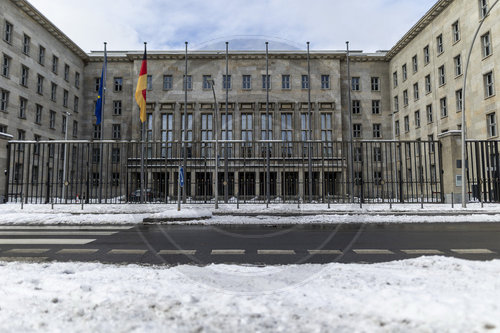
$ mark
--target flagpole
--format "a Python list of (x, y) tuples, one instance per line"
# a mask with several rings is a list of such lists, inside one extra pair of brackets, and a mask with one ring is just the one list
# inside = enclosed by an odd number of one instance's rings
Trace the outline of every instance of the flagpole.
[(102, 185), (104, 180), (103, 173), (103, 161), (104, 153), (103, 151), (104, 147), (102, 141), (104, 138), (104, 112), (105, 102), (106, 88), (107, 66), (107, 42), (104, 42), (104, 69), (103, 80), (102, 84), (103, 90), (102, 102), (100, 126), (100, 140), (101, 140), (99, 153), (100, 155), (100, 170), (99, 177), (100, 175), (99, 184), (99, 203), (103, 202), (102, 201), (102, 189), (103, 191)]
[[(145, 199), (144, 194), (145, 177), (144, 166), (144, 148), (145, 134), (144, 136), (145, 131), (144, 129), (145, 125), (142, 121), (142, 118), (141, 121), (141, 175), (140, 184), (141, 192), (140, 199), (141, 203), (144, 203)], [(147, 43), (145, 41), (144, 43), (144, 52), (146, 55), (146, 47)], [(141, 69), (142, 67), (142, 61), (141, 63)]]
[[(309, 50), (310, 42), (307, 42), (307, 59), (308, 81), (308, 138), (307, 136), (308, 142), (312, 140), (312, 125), (311, 102), (311, 91), (310, 56)], [(311, 158), (312, 143), (310, 142), (308, 144), (308, 177), (309, 203), (312, 203), (312, 195), (313, 183), (312, 176), (312, 162)]]
[(349, 168), (350, 190), (350, 195), (351, 203), (354, 203), (354, 175), (353, 168), (354, 170), (353, 143), (353, 135), (352, 130), (353, 132), (352, 117), (352, 108), (351, 93), (352, 85), (350, 71), (350, 60), (349, 41), (347, 41), (346, 44), (347, 51), (346, 52), (347, 63), (348, 85), (348, 110), (349, 118), (348, 116), (349, 124), (349, 143), (348, 150), (349, 162), (350, 166)]
[[(184, 179), (184, 186), (182, 189), (182, 201), (185, 205), (187, 201), (186, 199), (187, 195), (186, 187), (188, 183), (186, 178), (187, 172), (186, 173), (187, 157), (187, 152), (188, 130), (187, 103), (188, 96), (187, 93), (187, 86), (188, 64), (188, 43), (186, 40), (185, 45), (185, 81), (184, 86), (185, 84), (184, 99), (184, 136), (182, 142), (183, 159)], [(178, 184), (178, 210), (180, 210), (180, 184)]]
[[(225, 165), (224, 172), (224, 202), (228, 204), (228, 141), (227, 143), (228, 137), (229, 124), (228, 119), (228, 103), (229, 85), (228, 62), (228, 46), (229, 42), (225, 42), (226, 48), (226, 86), (225, 121), (225, 144), (224, 142), (225, 149), (224, 154), (225, 156), (224, 161)], [(215, 120), (218, 121), (218, 119)]]
[(271, 138), (269, 137), (270, 131), (269, 116), (269, 85), (268, 76), (269, 78), (268, 46), (269, 43), (267, 41), (265, 42), (266, 48), (266, 76), (265, 80), (266, 84), (266, 138), (268, 141), (267, 145), (266, 160), (266, 189), (266, 208), (269, 208), (270, 200), (270, 151), (271, 145), (269, 141)]

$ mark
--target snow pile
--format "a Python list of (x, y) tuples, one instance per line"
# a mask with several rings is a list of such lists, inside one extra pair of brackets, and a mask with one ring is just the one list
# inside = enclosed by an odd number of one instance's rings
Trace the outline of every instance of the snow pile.
[(36, 331), (109, 332), (226, 331), (230, 332), (285, 331), (316, 332), (321, 331), (349, 332), (356, 331), (382, 332), (389, 331), (442, 331), (483, 332), (500, 330), (500, 261), (476, 262), (444, 257), (423, 257), (418, 259), (370, 265), (352, 264), (339, 264), (265, 267), (265, 268), (219, 265), (200, 267), (193, 266), (165, 267), (118, 266), (93, 263), (50, 263), (44, 264), (0, 263), (0, 328), (1, 332)]
[(203, 208), (191, 207), (185, 206), (182, 210), (178, 211), (177, 209), (171, 208), (158, 213), (151, 214), (149, 217), (155, 219), (183, 219), (181, 220), (189, 219), (193, 219), (208, 218), (212, 217), (212, 213), (209, 209)]

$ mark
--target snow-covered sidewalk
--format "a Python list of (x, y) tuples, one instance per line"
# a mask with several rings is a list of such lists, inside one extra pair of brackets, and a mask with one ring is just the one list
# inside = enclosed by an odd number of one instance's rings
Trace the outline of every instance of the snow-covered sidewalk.
[(219, 209), (215, 209), (213, 204), (183, 205), (181, 211), (177, 211), (177, 204), (120, 204), (116, 205), (108, 204), (95, 204), (82, 206), (77, 204), (59, 205), (52, 205), (31, 204), (22, 206), (18, 203), (0, 204), (0, 224), (8, 225), (21, 224), (137, 224), (147, 220), (171, 222), (176, 221), (181, 221), (188, 224), (192, 223), (208, 225), (227, 224), (301, 224), (350, 223), (400, 223), (423, 222), (500, 222), (500, 204), (486, 204), (482, 207), (477, 203), (470, 203), (466, 209), (462, 209), (460, 205), (453, 208), (449, 205), (441, 204), (425, 204), (423, 210), (419, 204), (399, 204), (390, 206), (389, 204), (378, 204), (364, 205), (361, 209), (359, 205), (343, 204), (332, 204), (329, 209), (328, 204), (271, 204), (268, 209), (264, 204), (243, 204), (238, 207), (234, 204), (220, 204)]
[(166, 267), (118, 266), (93, 263), (0, 263), (0, 331), (5, 332), (166, 332), (210, 331), (217, 332), (318, 332), (322, 331), (341, 332), (495, 332), (500, 330), (500, 261), (480, 262), (441, 257), (423, 257), (416, 259), (372, 265), (340, 264), (264, 267), (266, 268), (219, 265), (203, 267), (190, 266)]

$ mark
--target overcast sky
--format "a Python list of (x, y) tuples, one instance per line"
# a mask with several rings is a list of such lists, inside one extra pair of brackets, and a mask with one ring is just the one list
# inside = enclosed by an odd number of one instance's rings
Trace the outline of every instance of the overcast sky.
[(351, 49), (369, 51), (390, 49), (432, 6), (437, 0), (204, 0), (28, 0), (85, 51), (102, 50), (104, 41), (108, 41), (108, 50), (133, 50), (142, 49), (144, 40), (148, 42), (148, 49), (155, 50), (184, 49), (184, 41), (189, 41), (191, 49), (205, 48), (215, 41), (222, 41), (240, 38), (260, 38), (283, 42), (296, 47), (305, 47), (305, 41), (311, 41), (311, 50), (336, 50), (345, 49), (345, 41), (350, 40)]

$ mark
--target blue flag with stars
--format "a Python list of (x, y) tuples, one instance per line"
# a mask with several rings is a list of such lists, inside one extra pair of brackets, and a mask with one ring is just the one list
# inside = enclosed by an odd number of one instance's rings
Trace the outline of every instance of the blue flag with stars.
[(102, 114), (104, 102), (104, 94), (105, 90), (106, 72), (107, 60), (106, 51), (104, 57), (104, 62), (103, 66), (99, 85), (98, 94), (95, 110), (96, 121), (96, 125), (100, 125), (102, 117)]

